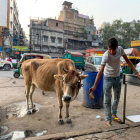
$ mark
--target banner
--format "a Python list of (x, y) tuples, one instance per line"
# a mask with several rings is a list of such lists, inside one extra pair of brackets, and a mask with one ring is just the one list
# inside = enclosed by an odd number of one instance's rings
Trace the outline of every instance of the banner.
[(12, 50), (19, 51), (29, 51), (29, 48), (26, 46), (12, 46)]

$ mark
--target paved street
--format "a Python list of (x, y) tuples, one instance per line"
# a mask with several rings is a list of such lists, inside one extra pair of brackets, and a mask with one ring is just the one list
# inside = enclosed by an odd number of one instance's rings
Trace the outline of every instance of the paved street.
[[(2, 106), (2, 123), (1, 121), (2, 126), (8, 126), (8, 131), (4, 134), (8, 134), (13, 131), (20, 131), (31, 130), (35, 133), (41, 132), (47, 130), (47, 131), (42, 137), (46, 135), (46, 137), (52, 135), (56, 135), (62, 132), (64, 136), (63, 139), (67, 135), (68, 138), (81, 139), (79, 140), (86, 139), (102, 139), (103, 136), (105, 140), (106, 139), (113, 139), (116, 135), (116, 139), (126, 139), (122, 135), (127, 137), (128, 140), (128, 131), (131, 135), (130, 138), (134, 135), (139, 133), (139, 125), (134, 129), (130, 128), (126, 128), (133, 123), (126, 121), (127, 127), (126, 126), (122, 129), (122, 125), (115, 122), (112, 123), (111, 129), (113, 132), (109, 131), (105, 133), (103, 129), (104, 129), (105, 119), (104, 109), (93, 109), (87, 108), (82, 106), (83, 98), (83, 87), (80, 91), (78, 96), (75, 101), (71, 102), (70, 107), (70, 116), (73, 122), (72, 124), (63, 123), (65, 125), (59, 125), (57, 121), (58, 107), (57, 99), (55, 92), (46, 92), (45, 95), (42, 95), (40, 90), (36, 89), (33, 96), (33, 100), (34, 104), (38, 107), (38, 112), (34, 114), (30, 115), (26, 115), (22, 117), (18, 117), (19, 113), (26, 113), (26, 105), (24, 91), (24, 81), (23, 76), (17, 79), (13, 77), (13, 71), (0, 71), (0, 106)], [(139, 105), (140, 93), (139, 95), (140, 87), (132, 86), (133, 85), (128, 85), (127, 96), (127, 108), (126, 115), (139, 115), (140, 106)], [(123, 99), (124, 87), (122, 84), (122, 91), (120, 102), (118, 109), (118, 115), (122, 120), (123, 108)], [(97, 129), (101, 131), (95, 133), (103, 133), (94, 135), (93, 129)], [(65, 103), (62, 112), (63, 118), (65, 118)], [(134, 133), (129, 131), (131, 130), (135, 130)], [(121, 127), (117, 129), (113, 129), (117, 127)], [(89, 132), (90, 136), (86, 136)], [(118, 133), (118, 130), (123, 131)], [(88, 132), (85, 130), (91, 130)], [(78, 135), (74, 135), (76, 132)], [(80, 135), (80, 138), (76, 137)], [(92, 138), (90, 137), (92, 133)], [(71, 135), (67, 134), (71, 133)], [(96, 117), (99, 116), (99, 118)], [(117, 135), (120, 134), (120, 136)]]

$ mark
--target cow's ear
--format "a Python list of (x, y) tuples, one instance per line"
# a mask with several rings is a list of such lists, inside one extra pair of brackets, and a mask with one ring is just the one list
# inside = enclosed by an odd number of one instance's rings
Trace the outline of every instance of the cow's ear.
[(54, 78), (58, 80), (62, 80), (61, 81), (63, 80), (63, 75), (54, 75)]
[(81, 80), (85, 79), (88, 75), (82, 75), (80, 76)]

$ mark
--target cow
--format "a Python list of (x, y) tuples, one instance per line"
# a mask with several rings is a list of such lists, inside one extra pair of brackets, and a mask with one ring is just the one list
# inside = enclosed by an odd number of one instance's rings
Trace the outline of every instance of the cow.
[(66, 121), (67, 123), (71, 123), (72, 122), (69, 116), (69, 106), (70, 102), (74, 100), (78, 94), (79, 90), (81, 87), (82, 86), (81, 81), (82, 80), (88, 76), (89, 75), (81, 75), (81, 72), (77, 72), (75, 68), (74, 62), (69, 59), (31, 59), (26, 61), (22, 64), (21, 71), (24, 77), (25, 88), (25, 92), (27, 107), (27, 114), (31, 114), (31, 112), (29, 108), (29, 105), (28, 101), (30, 98), (32, 113), (36, 111), (36, 110), (33, 105), (32, 96), (35, 89), (35, 86), (43, 91), (56, 91), (57, 97), (58, 98), (59, 110), (58, 120), (60, 124), (63, 124), (64, 122), (62, 118), (62, 114), (63, 100), (66, 105)]

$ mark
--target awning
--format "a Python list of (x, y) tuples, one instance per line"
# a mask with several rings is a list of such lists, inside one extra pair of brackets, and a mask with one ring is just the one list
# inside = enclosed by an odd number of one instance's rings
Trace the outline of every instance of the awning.
[(133, 49), (134, 48), (130, 48), (128, 49), (124, 49), (124, 51), (126, 55), (130, 55), (132, 53)]

